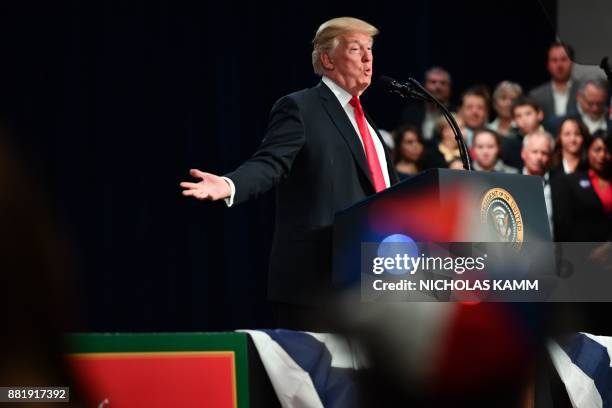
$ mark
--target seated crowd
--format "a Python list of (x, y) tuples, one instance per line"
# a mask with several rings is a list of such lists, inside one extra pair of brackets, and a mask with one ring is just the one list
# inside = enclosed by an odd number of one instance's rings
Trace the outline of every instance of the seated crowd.
[[(525, 94), (520, 85), (506, 80), (497, 85), (491, 95), (486, 86), (471, 87), (462, 94), (460, 106), (456, 107), (451, 104), (451, 78), (447, 71), (439, 67), (430, 68), (425, 74), (425, 87), (452, 111), (468, 147), (474, 170), (524, 174), (542, 177), (548, 216), (555, 241), (612, 241), (612, 112), (607, 82), (601, 77), (586, 79), (579, 83), (572, 80), (571, 50), (559, 43), (553, 43), (548, 50), (547, 68), (552, 80)], [(429, 168), (463, 168), (453, 131), (435, 106), (419, 101), (406, 106), (401, 118), (402, 125), (394, 133), (393, 142), (395, 166), (401, 178), (405, 178)], [(494, 120), (489, 122), (490, 106), (494, 112)]]

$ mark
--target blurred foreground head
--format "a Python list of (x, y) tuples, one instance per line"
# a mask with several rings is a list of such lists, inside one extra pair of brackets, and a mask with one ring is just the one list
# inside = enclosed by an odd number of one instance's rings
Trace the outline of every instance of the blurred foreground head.
[[(37, 185), (26, 176), (25, 166), (17, 158), (16, 153), (8, 144), (5, 129), (0, 129), (0, 265), (3, 283), (0, 287), (0, 308), (3, 312), (3, 322), (0, 332), (0, 386), (70, 386), (69, 377), (64, 367), (62, 335), (66, 330), (72, 329), (70, 312), (74, 310), (70, 306), (72, 289), (67, 247), (53, 224)], [(37, 407), (46, 406), (38, 402)]]

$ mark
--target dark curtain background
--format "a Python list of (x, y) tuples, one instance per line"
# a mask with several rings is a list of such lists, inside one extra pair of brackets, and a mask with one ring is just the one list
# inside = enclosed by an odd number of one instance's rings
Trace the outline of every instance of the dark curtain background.
[[(516, 80), (527, 89), (545, 80), (545, 50), (555, 37), (535, 0), (489, 2), (425, 1), (392, 2), (388, 1), (219, 2), (162, 0), (109, 1), (3, 2), (0, 19), (2, 42), (2, 89), (0, 93), (2, 120), (15, 144), (21, 148), (27, 165), (48, 197), (53, 211), (71, 239), (76, 257), (82, 331), (219, 330), (270, 326), (272, 322), (266, 299), (267, 261), (272, 232), (274, 203), (273, 191), (259, 200), (228, 210), (220, 203), (204, 203), (182, 198), (178, 184), (192, 167), (215, 173), (226, 173), (250, 156), (263, 136), (268, 113), (275, 100), (286, 93), (317, 84), (310, 65), (311, 38), (320, 23), (334, 16), (353, 15), (375, 24), (382, 31), (375, 44), (375, 75), (422, 78), (424, 70), (433, 64), (445, 66), (452, 74), (455, 97), (468, 86), (480, 82), (493, 86), (502, 79)], [(364, 103), (381, 128), (394, 128), (402, 101), (369, 90)], [(555, 1), (545, 2), (554, 11)]]

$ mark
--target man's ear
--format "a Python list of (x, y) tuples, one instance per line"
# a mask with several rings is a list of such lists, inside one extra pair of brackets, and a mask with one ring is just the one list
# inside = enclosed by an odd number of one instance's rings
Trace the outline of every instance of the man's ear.
[(538, 110), (537, 113), (537, 118), (539, 123), (541, 123), (543, 121), (544, 117), (544, 112), (542, 110)]
[(332, 59), (329, 54), (330, 53), (325, 52), (321, 54), (321, 62), (324, 69), (329, 70), (333, 70), (334, 68), (334, 64)]

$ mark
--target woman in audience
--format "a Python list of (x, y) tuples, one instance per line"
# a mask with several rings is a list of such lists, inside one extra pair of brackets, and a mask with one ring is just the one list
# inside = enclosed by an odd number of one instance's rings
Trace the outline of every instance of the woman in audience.
[(419, 129), (414, 126), (410, 125), (400, 129), (396, 134), (395, 144), (394, 161), (395, 167), (400, 179), (404, 179), (419, 172), (428, 168), (441, 167), (446, 167), (446, 163), (437, 150), (426, 144)]
[(488, 126), (491, 129), (495, 131), (502, 136), (515, 136), (514, 130), (515, 128), (513, 121), (512, 110), (512, 104), (515, 99), (522, 95), (522, 89), (519, 84), (509, 81), (503, 81), (498, 84), (493, 93), (493, 107), (497, 116)]
[(553, 167), (550, 173), (557, 174), (569, 174), (574, 172), (581, 167), (585, 167), (585, 156), (584, 141), (589, 137), (589, 133), (588, 129), (581, 120), (577, 118), (570, 117), (563, 120), (560, 124), (555, 143), (555, 147), (553, 155)]
[[(457, 158), (460, 158), (460, 154), (453, 130), (447, 120), (442, 115), (436, 122), (435, 126), (436, 134), (439, 136), (440, 142), (437, 146), (440, 153), (444, 159), (447, 165)], [(453, 116), (461, 130), (465, 141), (465, 136), (467, 132), (467, 129), (463, 120), (460, 116), (453, 113)]]
[(598, 131), (591, 137), (586, 138), (585, 143), (587, 157), (585, 170), (579, 169), (573, 173), (563, 177), (559, 177), (557, 192), (553, 198), (554, 210), (557, 215), (557, 240), (563, 242), (600, 242), (612, 240), (612, 180), (611, 162), (612, 141), (605, 131)]
[(423, 167), (424, 149), (425, 151), (424, 141), (420, 131), (417, 127), (409, 125), (400, 129), (396, 134), (394, 160), (395, 160), (395, 167), (401, 180), (411, 175), (417, 174)]
[(500, 136), (495, 132), (489, 129), (479, 129), (475, 131), (472, 144), (473, 168), (480, 171), (491, 171), (509, 173), (517, 173), (518, 170), (503, 163), (500, 157)]

